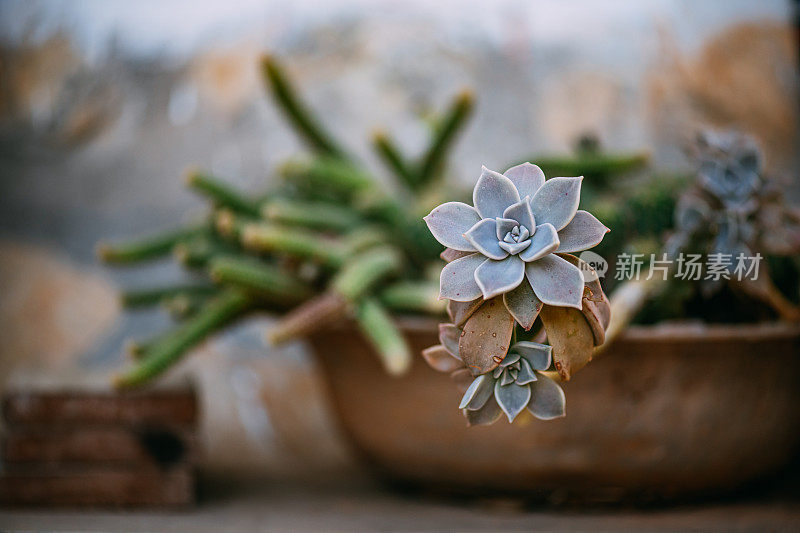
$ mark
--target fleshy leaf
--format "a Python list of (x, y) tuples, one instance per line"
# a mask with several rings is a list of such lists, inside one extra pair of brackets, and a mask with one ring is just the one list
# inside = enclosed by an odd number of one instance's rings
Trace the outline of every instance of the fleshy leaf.
[(445, 298), (456, 301), (467, 302), (475, 299), (483, 295), (475, 280), (475, 270), (484, 262), (488, 260), (479, 253), (475, 253), (453, 261), (443, 267), (440, 277), (440, 298)]
[(509, 352), (518, 353), (529, 362), (532, 368), (539, 371), (547, 370), (550, 366), (552, 358), (552, 347), (548, 345), (527, 341), (520, 341), (511, 346)]
[(560, 243), (559, 236), (554, 226), (549, 223), (545, 223), (536, 227), (535, 231), (530, 240), (532, 244), (518, 255), (523, 261), (528, 262), (535, 261), (551, 253), (559, 248)]
[(501, 367), (506, 367), (515, 363), (521, 359), (520, 355), (516, 353), (513, 353), (509, 352), (500, 364)]
[(574, 217), (579, 205), (582, 177), (556, 177), (546, 181), (533, 197), (531, 201), (532, 211), (537, 224), (550, 223), (558, 230), (564, 228)]
[(469, 252), (461, 251), (450, 248), (447, 248), (439, 254), (441, 259), (448, 263), (453, 261), (453, 260), (461, 258), (471, 254), (474, 252)]
[(595, 246), (600, 243), (609, 229), (591, 214), (583, 210), (578, 210), (571, 222), (558, 233), (560, 244), (558, 250), (561, 253), (582, 251)]
[(572, 374), (587, 364), (591, 359), (594, 346), (594, 339), (592, 331), (580, 310), (568, 307), (558, 307), (545, 305), (540, 313), (547, 335), (549, 343), (552, 347), (552, 354), (556, 369), (563, 381), (569, 380)]
[(531, 385), (517, 385), (515, 382), (507, 385), (501, 385), (500, 382), (495, 382), (494, 393), (495, 398), (498, 404), (508, 418), (509, 422), (513, 422), (516, 417), (527, 405), (531, 397)]
[(514, 289), (521, 283), (524, 278), (525, 272), (525, 263), (516, 256), (510, 256), (501, 261), (487, 260), (475, 270), (475, 280), (485, 299), (489, 299)]
[(503, 373), (502, 372), (501, 377), (499, 382), (501, 386), (504, 386), (514, 382), (515, 380), (516, 379), (512, 376), (510, 372), (507, 371)]
[(535, 227), (535, 219), (530, 207), (530, 199), (526, 197), (526, 198), (506, 208), (503, 214), (503, 218), (515, 220), (521, 225), (525, 227), (530, 231)]
[(453, 323), (458, 327), (462, 327), (469, 317), (480, 307), (483, 302), (483, 298), (480, 297), (468, 302), (459, 302), (451, 300), (448, 300), (447, 307), (447, 312)]
[(501, 241), (497, 243), (501, 248), (512, 255), (520, 254), (519, 253), (527, 248), (531, 245), (531, 240), (530, 239), (517, 243), (509, 243)]
[(583, 290), (583, 276), (580, 269), (557, 255), (551, 254), (535, 261), (526, 263), (526, 275), (536, 295), (543, 303), (553, 306), (567, 306), (580, 309), (582, 304)]
[(454, 357), (458, 357), (458, 344), (461, 331), (459, 328), (452, 324), (439, 324), (439, 338), (440, 342)]
[(500, 298), (494, 298), (485, 302), (465, 323), (463, 332), (459, 342), (459, 354), (465, 365), (474, 376), (486, 373), (496, 368), (506, 355), (513, 331), (514, 319), (505, 308)]
[(491, 259), (500, 260), (506, 257), (509, 254), (498, 245), (498, 240), (496, 236), (496, 220), (487, 218), (480, 221), (467, 231), (464, 236), (469, 243), (479, 252)]
[[(582, 302), (582, 311), (593, 333), (595, 346), (603, 344), (605, 340), (605, 331), (610, 323), (611, 307), (609, 302), (603, 290), (598, 277), (595, 274), (590, 281), (585, 282), (584, 294)], [(590, 266), (576, 256), (569, 254), (563, 254), (563, 258), (579, 268), (583, 272), (589, 271), (593, 272)]]
[(465, 368), (461, 368), (456, 370), (450, 374), (451, 379), (453, 380), (458, 390), (463, 393), (465, 392), (474, 379), (471, 373)]
[(565, 416), (566, 412), (565, 407), (566, 401), (564, 393), (560, 386), (556, 382), (544, 375), (539, 375), (539, 379), (529, 385), (531, 389), (531, 398), (527, 406), (528, 410), (537, 418), (543, 420), (549, 420)]
[(429, 229), (438, 242), (449, 248), (460, 251), (475, 251), (474, 247), (462, 236), (480, 220), (479, 214), (473, 207), (461, 202), (447, 202), (433, 209), (424, 219)]
[(422, 355), (426, 362), (434, 369), (440, 372), (452, 372), (463, 367), (463, 363), (455, 357), (442, 345), (434, 345), (422, 351)]
[(519, 193), (520, 197), (533, 196), (545, 182), (545, 176), (542, 170), (536, 165), (526, 162), (508, 169), (504, 174), (507, 177), (514, 183)]
[(511, 231), (514, 227), (520, 225), (515, 219), (500, 218), (495, 219), (497, 229), (496, 234), (498, 241), (502, 241), (506, 234)]
[(522, 282), (517, 288), (504, 294), (503, 297), (505, 306), (517, 322), (526, 330), (530, 330), (543, 305), (541, 301), (536, 296), (531, 288), (530, 283)]
[(475, 208), (482, 218), (489, 218), (494, 219), (502, 216), (505, 209), (512, 204), (520, 201), (520, 196), (511, 180), (500, 174), (483, 167), (482, 173), (477, 182), (473, 191), (473, 203)]
[(502, 416), (502, 411), (493, 396), (492, 396), (480, 410), (474, 411), (465, 410), (463, 411), (467, 419), (468, 426), (483, 425), (489, 425), (497, 421)]
[(475, 378), (468, 388), (463, 396), (458, 409), (477, 410), (484, 406), (487, 401), (492, 395), (494, 391), (494, 381), (489, 375), (485, 374)]
[(520, 364), (520, 369), (516, 380), (518, 384), (522, 385), (530, 383), (537, 380), (537, 377), (530, 364), (526, 359), (521, 359)]

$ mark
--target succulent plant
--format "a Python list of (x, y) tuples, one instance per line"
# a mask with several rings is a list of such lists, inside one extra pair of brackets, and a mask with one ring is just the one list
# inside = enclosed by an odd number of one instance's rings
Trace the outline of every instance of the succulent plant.
[[(504, 412), (511, 423), (526, 406), (538, 418), (547, 419), (564, 415), (564, 396), (559, 386), (543, 373), (552, 366), (563, 381), (590, 361), (595, 346), (602, 345), (611, 310), (596, 275), (588, 265), (567, 252), (579, 252), (598, 244), (609, 229), (588, 212), (578, 210), (582, 177), (546, 179), (539, 166), (524, 162), (501, 174), (484, 168), (473, 190), (474, 207), (460, 202), (448, 202), (433, 209), (424, 219), (434, 237), (446, 248), (441, 257), (447, 262), (440, 275), (440, 298), (449, 300), (447, 311), (453, 323), (440, 325), (440, 344), (423, 351), (423, 357), (435, 369), (451, 373), (458, 382), (469, 376), (474, 380), (468, 385), (461, 406), (470, 424), (491, 424)], [(518, 336), (530, 331), (536, 338), (547, 336), (550, 346), (531, 340), (517, 341)], [(538, 320), (545, 331), (533, 329)]]
[(444, 246), (466, 254), (446, 265), (440, 277), (440, 297), (461, 302), (471, 301), (481, 296), (486, 299), (514, 291), (527, 279), (527, 284), (505, 300), (512, 314), (520, 315), (539, 303), (580, 308), (583, 291), (583, 278), (578, 268), (553, 252), (572, 253), (590, 248), (600, 243), (608, 229), (588, 212), (578, 209), (582, 177), (546, 179), (540, 167), (524, 162), (501, 175), (484, 167), (473, 191), (473, 207), (460, 202), (449, 202), (435, 208), (425, 219), (432, 234)]
[[(483, 374), (469, 381), (459, 406), (470, 425), (490, 424), (495, 422), (504, 412), (511, 423), (525, 408), (536, 418), (548, 420), (565, 416), (565, 396), (560, 386), (543, 372), (550, 368), (552, 361), (552, 346), (528, 341), (520, 341), (511, 346), (507, 356), (492, 372)], [(431, 347), (423, 351), (423, 357), (434, 369), (457, 373), (457, 376), (471, 377), (458, 353), (458, 338), (463, 330), (452, 324), (441, 324), (440, 329), (440, 345)]]

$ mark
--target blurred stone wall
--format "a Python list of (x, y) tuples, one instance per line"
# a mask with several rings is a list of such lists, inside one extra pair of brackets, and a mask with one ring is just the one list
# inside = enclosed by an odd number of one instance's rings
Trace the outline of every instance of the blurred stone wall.
[[(454, 154), (450, 178), (467, 185), (483, 164), (496, 169), (533, 154), (567, 152), (578, 134), (595, 131), (608, 149), (649, 150), (656, 168), (684, 168), (683, 145), (701, 125), (737, 126), (756, 135), (765, 147), (769, 169), (797, 179), (797, 35), (789, 2), (763, 1), (556, 2), (550, 1), (455, 2), (389, 1), (222, 2), (112, 3), (86, 0), (70, 2), (1, 2), (0, 7), (0, 285), (1, 376), (7, 380), (17, 365), (49, 372), (79, 369), (112, 369), (122, 363), (123, 340), (162, 329), (167, 318), (160, 312), (120, 313), (112, 287), (178, 280), (182, 272), (166, 262), (141, 269), (105, 270), (94, 263), (93, 246), (101, 238), (124, 238), (174, 225), (202, 209), (202, 202), (182, 189), (181, 171), (188, 165), (202, 166), (244, 188), (256, 192), (269, 184), (276, 164), (302, 149), (263, 94), (256, 66), (262, 52), (278, 53), (328, 127), (381, 175), (366, 141), (373, 128), (388, 127), (409, 154), (420, 151), (426, 140), (425, 120), (462, 87), (471, 87), (478, 97), (477, 114)], [(350, 464), (329, 414), (319, 376), (302, 345), (272, 351), (261, 342), (266, 318), (254, 320), (208, 344), (177, 371), (193, 373), (203, 389), (210, 466), (291, 475)]]

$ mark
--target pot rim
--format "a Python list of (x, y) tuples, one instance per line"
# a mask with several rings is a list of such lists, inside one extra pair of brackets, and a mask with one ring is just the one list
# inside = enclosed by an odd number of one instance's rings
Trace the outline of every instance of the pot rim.
[[(663, 342), (678, 341), (711, 342), (739, 340), (751, 342), (765, 340), (800, 337), (800, 324), (776, 321), (753, 323), (728, 324), (718, 323), (710, 324), (694, 320), (666, 321), (651, 325), (636, 325), (628, 327), (617, 339), (632, 342)], [(396, 318), (399, 326), (405, 333), (422, 333), (435, 331), (441, 321), (433, 317), (427, 317), (407, 315), (401, 315)], [(354, 327), (350, 321), (343, 321), (329, 327), (338, 330)]]

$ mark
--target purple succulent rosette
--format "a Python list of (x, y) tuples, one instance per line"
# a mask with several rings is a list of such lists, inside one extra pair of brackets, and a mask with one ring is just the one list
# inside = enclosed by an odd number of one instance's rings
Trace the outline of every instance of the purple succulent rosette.
[[(460, 406), (470, 424), (491, 424), (504, 412), (511, 422), (525, 409), (539, 419), (553, 419), (565, 414), (565, 396), (558, 383), (542, 372), (555, 371), (563, 381), (590, 360), (593, 347), (603, 343), (611, 309), (596, 277), (587, 282), (583, 275), (592, 269), (572, 254), (598, 245), (609, 230), (590, 213), (578, 209), (582, 177), (558, 177), (547, 180), (539, 167), (526, 162), (500, 174), (484, 167), (473, 191), (473, 206), (460, 202), (449, 202), (437, 207), (424, 219), (434, 237), (447, 248), (441, 255), (447, 262), (440, 275), (440, 298), (449, 300), (448, 312), (453, 323), (440, 325), (440, 344), (423, 351), (424, 358), (435, 370), (450, 372), (465, 392)], [(530, 331), (539, 318), (543, 326), (534, 339), (517, 341), (517, 323), (525, 331)]]
[(547, 180), (539, 167), (525, 162), (500, 174), (484, 167), (473, 192), (474, 207), (461, 202), (449, 202), (437, 207), (424, 219), (434, 237), (442, 244), (465, 255), (451, 262), (443, 269), (440, 279), (440, 297), (461, 302), (471, 301), (481, 296), (485, 299), (514, 291), (526, 280), (532, 292), (526, 286), (518, 290), (520, 297), (508, 298), (506, 303), (520, 307), (529, 307), (539, 301), (545, 304), (580, 308), (584, 282), (580, 269), (554, 253), (572, 253), (585, 250), (600, 243), (608, 229), (590, 213), (578, 209), (582, 177), (558, 177)]

